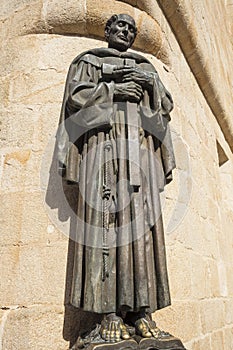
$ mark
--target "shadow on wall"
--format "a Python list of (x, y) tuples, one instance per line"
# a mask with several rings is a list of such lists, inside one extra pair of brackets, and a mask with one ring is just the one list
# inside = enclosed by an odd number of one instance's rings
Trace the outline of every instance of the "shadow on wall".
[[(56, 158), (56, 150), (55, 148), (53, 155), (52, 163), (51, 164), (49, 178), (45, 200), (50, 209), (57, 209), (58, 218), (61, 223), (70, 220), (69, 232), (70, 232), (67, 258), (66, 275), (64, 302), (65, 307), (63, 331), (63, 336), (65, 340), (70, 342), (70, 348), (74, 345), (79, 335), (84, 334), (89, 330), (96, 327), (96, 323), (100, 323), (101, 319), (101, 315), (89, 312), (85, 312), (72, 306), (70, 303), (71, 287), (73, 271), (74, 259), (75, 244), (79, 244), (72, 239), (77, 229), (77, 217), (75, 214), (77, 211), (77, 198), (78, 186), (76, 185), (67, 184), (66, 181), (62, 180), (60, 175), (58, 175), (58, 162)], [(67, 204), (70, 210), (67, 210)]]

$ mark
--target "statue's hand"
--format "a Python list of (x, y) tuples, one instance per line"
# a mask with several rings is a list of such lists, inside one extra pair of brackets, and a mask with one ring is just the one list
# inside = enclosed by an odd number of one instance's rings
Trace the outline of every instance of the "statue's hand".
[(143, 90), (140, 84), (133, 82), (135, 81), (130, 81), (128, 82), (120, 83), (116, 83), (115, 86), (114, 92), (114, 96), (117, 101), (128, 101), (132, 102), (139, 103), (143, 96)]
[(132, 81), (140, 85), (143, 89), (147, 89), (150, 90), (153, 86), (154, 77), (152, 73), (146, 72), (141, 69), (137, 67), (133, 68), (127, 67), (129, 68), (125, 68), (121, 71), (123, 71), (122, 82), (127, 82)]
[(100, 332), (101, 336), (105, 341), (110, 342), (118, 342), (123, 339), (124, 340), (126, 340), (130, 338), (130, 336), (124, 324), (122, 319), (114, 314), (110, 314), (105, 316), (105, 317), (101, 323), (101, 327)]

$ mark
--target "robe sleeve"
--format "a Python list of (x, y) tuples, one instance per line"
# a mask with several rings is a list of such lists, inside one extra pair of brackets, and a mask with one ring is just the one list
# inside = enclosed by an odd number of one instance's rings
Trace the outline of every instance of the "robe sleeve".
[(73, 78), (69, 83), (68, 88), (68, 98), (66, 108), (68, 117), (72, 122), (85, 129), (90, 129), (98, 127), (111, 127), (113, 116), (113, 106), (114, 82), (107, 83), (105, 82), (100, 82), (101, 76), (101, 67), (97, 67), (82, 60), (77, 66), (76, 72)]
[(154, 136), (157, 136), (157, 138), (161, 139), (166, 131), (168, 122), (170, 121), (170, 113), (173, 108), (173, 101), (171, 96), (161, 81), (157, 72), (153, 71), (151, 74), (153, 78), (153, 86), (150, 92), (144, 90), (144, 95), (143, 99), (141, 103), (141, 113), (143, 117), (143, 128), (153, 132)]
[(170, 113), (173, 108), (173, 102), (172, 98), (170, 94), (164, 86), (158, 75), (154, 67), (152, 72), (153, 78), (153, 89), (149, 92), (145, 91), (143, 99), (141, 105), (141, 113), (143, 117), (143, 128), (153, 135), (155, 139), (159, 140), (160, 145), (161, 159), (162, 162), (165, 180), (165, 184), (170, 182), (172, 179), (172, 171), (175, 167), (175, 160), (172, 142), (170, 129), (169, 125), (170, 117)]

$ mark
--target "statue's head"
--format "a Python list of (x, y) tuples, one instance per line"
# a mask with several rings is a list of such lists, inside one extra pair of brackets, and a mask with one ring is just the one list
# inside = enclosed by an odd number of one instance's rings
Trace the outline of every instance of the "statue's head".
[(137, 34), (137, 30), (136, 25), (134, 19), (130, 16), (126, 14), (121, 14), (117, 15), (114, 15), (107, 21), (105, 29), (105, 37), (107, 41), (110, 48), (112, 48), (116, 49), (120, 51), (125, 51), (132, 46)]

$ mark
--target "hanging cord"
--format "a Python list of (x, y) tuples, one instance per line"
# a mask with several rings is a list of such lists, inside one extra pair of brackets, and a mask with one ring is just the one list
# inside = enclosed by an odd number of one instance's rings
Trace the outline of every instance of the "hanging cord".
[(108, 139), (105, 143), (104, 148), (104, 173), (103, 180), (104, 178), (103, 185), (103, 246), (102, 250), (103, 258), (103, 265), (102, 280), (105, 281), (109, 276), (108, 266), (109, 264), (109, 249), (108, 242), (109, 220), (109, 202), (111, 194), (111, 189), (109, 185), (110, 175), (110, 165), (111, 155), (112, 145), (111, 143)]

